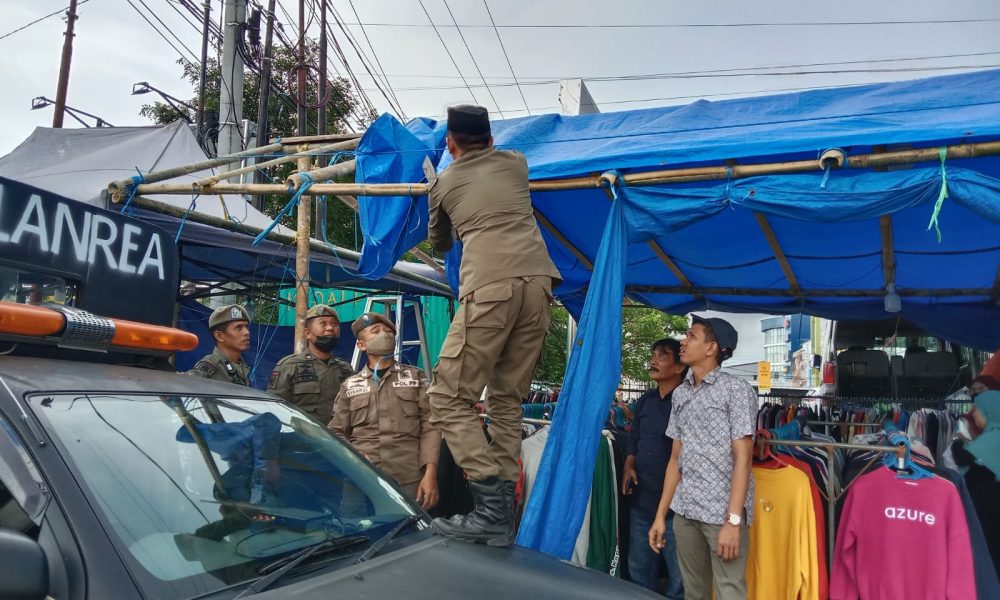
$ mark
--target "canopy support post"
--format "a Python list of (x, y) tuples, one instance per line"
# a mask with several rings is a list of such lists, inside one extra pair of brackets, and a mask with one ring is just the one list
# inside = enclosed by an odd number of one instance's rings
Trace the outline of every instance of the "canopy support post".
[[(300, 198), (297, 210), (296, 245), (296, 279), (294, 345), (295, 352), (301, 352), (305, 350), (304, 326), (308, 307), (310, 277), (309, 270), (310, 232), (310, 218), (312, 203), (312, 196), (303, 194)], [(298, 158), (298, 168), (300, 172), (308, 172), (312, 164), (312, 158), (308, 157)]]
[(880, 219), (881, 238), (882, 250), (882, 267), (886, 290), (889, 285), (895, 285), (895, 275), (896, 267), (894, 253), (894, 248), (893, 225), (891, 215), (883, 215)]
[(991, 298), (994, 304), (1000, 304), (1000, 264), (998, 264), (998, 267), (993, 288), (993, 292)]
[(783, 250), (766, 216), (760, 213), (755, 212), (754, 215), (771, 249), (772, 253), (776, 259), (785, 277), (789, 284), (790, 290), (797, 296), (802, 296), (802, 290)]

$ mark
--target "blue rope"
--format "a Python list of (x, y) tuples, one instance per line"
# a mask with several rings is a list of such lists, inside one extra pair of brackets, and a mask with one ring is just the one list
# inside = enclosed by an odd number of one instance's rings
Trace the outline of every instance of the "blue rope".
[(137, 193), (137, 188), (139, 184), (145, 183), (144, 177), (136, 166), (137, 176), (132, 176), (132, 183), (129, 187), (130, 191), (128, 196), (120, 211), (120, 214), (126, 214), (127, 211), (130, 216), (132, 214), (131, 209), (131, 204)]
[(262, 242), (273, 230), (280, 222), (282, 218), (288, 215), (293, 207), (298, 204), (302, 196), (311, 186), (314, 182), (311, 176), (307, 173), (300, 173), (303, 180), (302, 184), (282, 210), (268, 226), (256, 237), (252, 243), (254, 247), (259, 246)]
[(178, 243), (181, 237), (182, 231), (187, 220), (190, 212), (194, 209), (197, 200), (200, 196), (200, 193), (193, 196), (191, 203), (184, 213), (176, 234), (175, 239), (175, 244)]

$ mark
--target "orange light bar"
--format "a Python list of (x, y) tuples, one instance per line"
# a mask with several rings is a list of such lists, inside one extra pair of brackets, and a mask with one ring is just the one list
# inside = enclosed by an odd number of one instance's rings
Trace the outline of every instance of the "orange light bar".
[(188, 351), (197, 348), (199, 341), (195, 334), (172, 328), (116, 319), (111, 319), (115, 326), (115, 333), (111, 341), (112, 345), (127, 348), (166, 351)]
[(6, 334), (36, 337), (53, 336), (63, 331), (65, 324), (65, 318), (63, 314), (48, 308), (4, 301), (0, 301), (0, 334)]

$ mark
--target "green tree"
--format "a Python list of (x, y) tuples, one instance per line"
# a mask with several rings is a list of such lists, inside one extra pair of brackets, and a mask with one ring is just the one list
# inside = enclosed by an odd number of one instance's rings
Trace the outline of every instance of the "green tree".
[[(674, 337), (686, 331), (688, 324), (686, 317), (667, 314), (655, 309), (628, 305), (623, 311), (622, 336), (622, 378), (643, 381), (648, 377), (646, 367), (650, 355), (649, 348), (656, 341), (665, 337)], [(550, 327), (545, 341), (540, 362), (535, 374), (535, 379), (557, 383), (561, 383), (565, 376), (567, 358), (566, 343), (569, 315), (565, 308), (557, 306), (551, 309)]]
[[(273, 54), (272, 79), (279, 93), (272, 89), (268, 100), (269, 132), (270, 137), (289, 137), (297, 134), (297, 116), (293, 96), (296, 89), (294, 66), (299, 62), (293, 52), (284, 46), (276, 45)], [(327, 133), (345, 133), (348, 121), (365, 128), (377, 115), (364, 113), (345, 78), (333, 78), (328, 81), (330, 99), (327, 105)], [(327, 199), (325, 230), (328, 241), (337, 246), (360, 250), (361, 236), (356, 213), (336, 198)], [(195, 111), (184, 107), (179, 110), (166, 103), (157, 101), (141, 107), (140, 114), (157, 124), (168, 124), (183, 116), (194, 122), (196, 117)], [(244, 73), (243, 118), (255, 122), (258, 116), (260, 76), (247, 68)], [(217, 59), (209, 58), (207, 66), (205, 105), (207, 111), (218, 111), (220, 107), (221, 70)], [(200, 66), (183, 60), (177, 60), (182, 67), (182, 79), (192, 86), (190, 105), (196, 106), (200, 79)], [(274, 195), (264, 197), (263, 210), (267, 215), (277, 215), (289, 200), (288, 196)], [(269, 169), (265, 172), (265, 180), (283, 182), (297, 167), (290, 163)], [(310, 69), (306, 89), (307, 102), (315, 102), (318, 97), (318, 73)], [(307, 122), (307, 134), (316, 134), (318, 110), (310, 110)], [(318, 44), (312, 40), (307, 40), (307, 54), (311, 57), (318, 56)], [(284, 226), (295, 228), (296, 215), (292, 212), (281, 221)], [(320, 231), (313, 231), (313, 237), (322, 238)]]

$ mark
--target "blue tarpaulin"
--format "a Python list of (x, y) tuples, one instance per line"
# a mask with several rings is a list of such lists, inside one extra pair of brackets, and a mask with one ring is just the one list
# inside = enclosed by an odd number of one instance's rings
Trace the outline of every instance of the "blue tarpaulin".
[[(955, 160), (946, 156), (942, 160), (880, 169), (849, 169), (668, 185), (622, 187), (613, 203), (604, 189), (532, 193), (533, 206), (571, 247), (543, 227), (543, 237), (564, 281), (555, 293), (582, 322), (561, 401), (568, 409), (558, 411), (541, 469), (539, 484), (546, 494), (532, 494), (518, 542), (564, 558), (570, 555), (589, 488), (574, 483), (591, 480), (594, 440), (621, 372), (617, 361), (591, 358), (588, 348), (615, 348), (620, 344), (620, 290), (633, 299), (675, 314), (707, 309), (735, 312), (805, 313), (833, 319), (886, 319), (884, 298), (887, 281), (883, 260), (890, 248), (895, 265), (892, 282), (902, 297), (901, 317), (946, 340), (989, 351), (1000, 347), (1000, 308), (993, 297), (1000, 259), (1000, 157)], [(549, 115), (493, 122), (496, 145), (525, 153), (532, 179), (573, 177), (612, 171), (627, 173), (673, 168), (813, 160), (826, 150), (841, 149), (846, 155), (987, 141), (1000, 139), (1000, 69), (919, 80), (714, 102), (700, 101), (687, 106), (569, 117)], [(425, 153), (440, 156), (440, 125), (423, 121)], [(396, 233), (426, 226), (426, 215), (400, 214), (389, 229)], [(802, 293), (795, 294), (771, 244), (779, 246)], [(883, 246), (885, 225), (891, 225), (891, 248)], [(775, 240), (765, 235), (760, 218), (764, 216)], [(576, 257), (580, 253), (593, 263), (593, 271)], [(388, 127), (392, 119), (384, 118), (374, 129)], [(384, 149), (372, 161), (389, 160)], [(392, 160), (417, 155), (409, 149)], [(366, 184), (393, 180), (364, 178)]]

